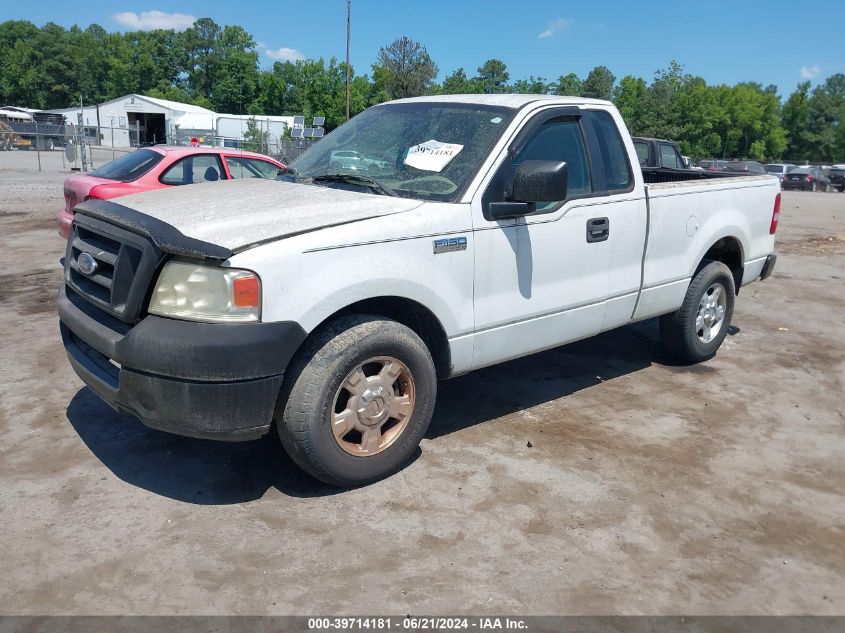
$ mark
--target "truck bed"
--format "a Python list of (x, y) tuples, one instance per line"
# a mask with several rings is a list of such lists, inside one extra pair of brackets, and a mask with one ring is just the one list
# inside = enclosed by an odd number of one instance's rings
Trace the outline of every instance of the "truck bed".
[(645, 184), (654, 184), (670, 182), (695, 181), (741, 177), (747, 175), (733, 172), (717, 172), (693, 170), (680, 170), (667, 168), (647, 167), (643, 167), (642, 170)]
[(743, 277), (737, 284), (752, 282), (759, 274), (766, 257), (773, 249), (774, 237), (769, 231), (775, 199), (780, 190), (777, 179), (767, 175), (748, 176), (737, 174), (728, 177), (656, 183), (645, 186), (648, 205), (648, 236), (643, 264), (642, 295), (637, 311), (638, 319), (669, 312), (680, 304), (698, 263), (715, 241), (723, 237), (738, 240), (740, 248)]

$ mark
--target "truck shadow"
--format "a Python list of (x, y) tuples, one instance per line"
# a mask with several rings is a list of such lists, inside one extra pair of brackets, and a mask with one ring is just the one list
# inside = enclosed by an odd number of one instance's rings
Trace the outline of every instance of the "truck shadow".
[[(226, 443), (186, 438), (150, 429), (135, 419), (115, 413), (86, 387), (74, 395), (67, 409), (67, 418), (85, 444), (99, 460), (123, 481), (160, 495), (188, 503), (215, 505), (235, 504), (259, 499), (272, 487), (291, 497), (329, 496), (344, 490), (322, 484), (302, 472), (285, 454), (274, 430), (259, 440), (241, 443)], [(645, 368), (654, 363), (676, 367), (683, 371), (714, 371), (706, 365), (684, 367), (673, 362), (661, 351), (655, 321), (646, 321), (609, 332), (589, 339), (475, 372), (440, 384), (437, 405), (426, 438), (434, 439), (546, 402), (562, 398), (586, 388)], [(418, 449), (412, 462), (421, 454)]]
[(645, 368), (655, 362), (665, 365), (675, 365), (674, 361), (665, 355), (660, 345), (656, 319), (624, 327), (564, 346), (473, 372), (464, 376), (441, 383), (434, 415), (426, 437), (433, 439), (471, 427), (489, 419), (493, 419), (567, 396), (579, 391)]
[(272, 487), (292, 497), (310, 497), (336, 494), (343, 489), (325, 485), (302, 472), (290, 459), (282, 448), (275, 429), (260, 439), (248, 442), (230, 443), (188, 438), (148, 428), (135, 418), (119, 414), (106, 405), (88, 388), (84, 387), (77, 392), (67, 407), (67, 418), (82, 440), (95, 456), (121, 480), (154, 493), (183, 502), (207, 505), (237, 504), (259, 499)]

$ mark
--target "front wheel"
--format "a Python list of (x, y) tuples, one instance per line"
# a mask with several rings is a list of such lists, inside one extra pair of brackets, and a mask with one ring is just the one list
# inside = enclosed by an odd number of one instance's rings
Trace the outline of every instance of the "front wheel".
[(417, 334), (396, 321), (368, 315), (353, 315), (335, 320), (317, 330), (305, 344), (288, 371), (277, 405), (276, 418), (281, 441), (293, 460), (308, 473), (324, 482), (339, 486), (361, 485), (378, 480), (400, 469), (415, 451), (430, 423), (436, 396), (436, 372), (429, 350)]
[(696, 274), (689, 286), (682, 305), (678, 311), (660, 317), (660, 332), (663, 343), (671, 353), (680, 360), (687, 362), (700, 362), (713, 357), (725, 338), (731, 321), (735, 298), (735, 286), (731, 271), (722, 262), (710, 262)]

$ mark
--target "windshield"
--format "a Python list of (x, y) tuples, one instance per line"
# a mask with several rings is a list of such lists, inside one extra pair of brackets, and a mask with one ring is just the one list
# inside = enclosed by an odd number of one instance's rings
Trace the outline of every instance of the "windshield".
[(784, 173), (784, 166), (775, 164), (765, 165), (766, 172), (771, 173)]
[(807, 167), (800, 167), (795, 169), (790, 172), (792, 174), (807, 174), (811, 173), (811, 168)]
[(352, 177), (346, 180), (366, 189), (372, 188), (367, 182), (376, 183), (383, 192), (403, 197), (450, 202), (458, 200), (512, 119), (514, 111), (506, 108), (454, 103), (421, 102), (389, 104), (368, 109), (325, 137), (292, 163), (293, 174), (297, 181), (317, 179), (328, 184), (338, 180), (320, 177), (341, 175)]
[(91, 172), (91, 176), (125, 182), (135, 180), (145, 174), (163, 158), (163, 154), (147, 149), (140, 149), (108, 163), (102, 167)]

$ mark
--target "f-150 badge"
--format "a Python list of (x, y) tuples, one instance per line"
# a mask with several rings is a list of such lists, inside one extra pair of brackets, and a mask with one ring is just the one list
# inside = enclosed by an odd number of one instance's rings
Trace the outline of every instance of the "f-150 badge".
[(467, 238), (462, 236), (460, 237), (446, 238), (438, 239), (433, 241), (433, 250), (434, 254), (437, 254), (449, 252), (467, 250)]

